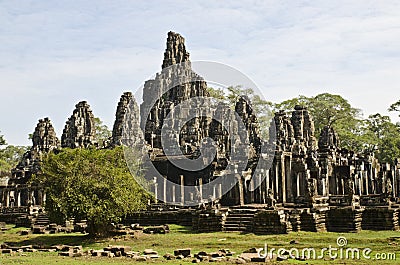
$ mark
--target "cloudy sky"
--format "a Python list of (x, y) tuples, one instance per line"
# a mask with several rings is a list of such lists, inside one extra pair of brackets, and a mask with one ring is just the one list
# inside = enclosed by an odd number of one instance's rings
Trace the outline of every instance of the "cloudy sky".
[[(262, 91), (266, 99), (277, 102), (302, 94), (310, 97), (323, 92), (339, 94), (348, 99), (353, 106), (362, 109), (365, 116), (378, 112), (386, 115), (388, 106), (400, 98), (400, 5), (394, 1), (208, 1), (100, 1), (37, 1), (1, 0), (0, 8), (0, 130), (10, 144), (29, 145), (28, 134), (32, 132), (39, 118), (51, 117), (59, 137), (66, 120), (79, 100), (87, 100), (96, 116), (100, 117), (108, 126), (112, 128), (117, 102), (124, 91), (136, 91), (151, 75), (160, 70), (167, 32), (171, 30), (181, 33), (186, 39), (186, 45), (192, 60), (214, 61), (230, 65), (249, 76)], [(400, 121), (393, 113), (393, 120)]]

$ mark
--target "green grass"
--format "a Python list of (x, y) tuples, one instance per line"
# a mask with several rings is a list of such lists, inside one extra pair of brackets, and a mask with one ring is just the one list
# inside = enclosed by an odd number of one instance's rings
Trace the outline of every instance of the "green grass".
[[(262, 248), (266, 242), (269, 248), (277, 248), (284, 247), (288, 249), (295, 247), (299, 249), (313, 247), (317, 250), (331, 246), (336, 247), (336, 240), (338, 236), (345, 236), (348, 241), (347, 247), (363, 249), (367, 247), (373, 249), (372, 256), (376, 253), (397, 253), (396, 261), (360, 260), (318, 260), (300, 261), (292, 260), (276, 263), (281, 264), (364, 264), (368, 262), (373, 262), (377, 264), (398, 264), (400, 259), (400, 232), (390, 231), (362, 231), (358, 233), (329, 233), (294, 232), (286, 235), (271, 235), (261, 236), (250, 234), (215, 232), (217, 233), (196, 233), (178, 225), (170, 225), (171, 233), (164, 235), (150, 235), (142, 234), (127, 238), (96, 240), (91, 239), (85, 235), (79, 234), (28, 235), (22, 236), (18, 234), (21, 228), (13, 228), (0, 235), (0, 243), (7, 242), (17, 245), (40, 245), (49, 246), (57, 244), (82, 245), (85, 249), (101, 249), (108, 245), (131, 245), (134, 251), (142, 251), (147, 248), (155, 249), (161, 256), (167, 253), (172, 253), (175, 248), (191, 248), (193, 253), (200, 251), (213, 252), (223, 248), (228, 249), (239, 254), (245, 250), (252, 247)], [(125, 264), (138, 263), (126, 258), (108, 258), (86, 257), (76, 258), (60, 257), (55, 253), (37, 252), (33, 253), (24, 253), (4, 254), (0, 255), (0, 264), (36, 264), (40, 265), (53, 264)], [(148, 264), (191, 264), (191, 261), (167, 261), (162, 258), (154, 261), (149, 261)], [(297, 240), (300, 244), (292, 245), (288, 244), (292, 240)]]

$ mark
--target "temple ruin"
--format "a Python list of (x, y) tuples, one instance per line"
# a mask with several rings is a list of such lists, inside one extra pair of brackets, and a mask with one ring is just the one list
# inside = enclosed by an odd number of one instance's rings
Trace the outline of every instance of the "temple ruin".
[[(324, 231), (347, 232), (363, 229), (378, 230), (399, 230), (400, 182), (400, 163), (389, 164), (381, 163), (371, 154), (360, 154), (340, 148), (340, 140), (333, 127), (326, 126), (316, 140), (313, 118), (305, 106), (296, 106), (291, 113), (280, 111), (274, 114), (269, 143), (263, 142), (255, 111), (248, 97), (239, 97), (233, 109), (221, 107), (215, 111), (205, 108), (176, 107), (191, 99), (209, 97), (206, 81), (192, 70), (184, 38), (177, 33), (169, 32), (161, 72), (152, 79), (145, 82), (143, 90), (143, 102), (138, 106), (132, 94), (128, 91), (122, 95), (118, 104), (111, 139), (103, 146), (98, 146), (95, 139), (94, 117), (87, 102), (78, 102), (72, 116), (67, 120), (60, 142), (48, 117), (40, 120), (33, 134), (33, 145), (0, 188), (1, 210), (0, 218), (5, 219), (30, 214), (33, 206), (40, 207), (45, 199), (44, 188), (27, 184), (32, 174), (38, 172), (40, 158), (43, 153), (63, 148), (85, 148), (92, 146), (99, 148), (111, 148), (118, 145), (143, 144), (149, 160), (162, 177), (153, 183), (153, 191), (161, 200), (150, 205), (148, 210), (126, 218), (125, 222), (137, 222), (143, 224), (177, 223), (191, 226), (198, 231), (245, 231), (259, 234), (286, 233), (292, 231)], [(196, 171), (186, 170), (177, 166), (183, 158), (195, 160), (209, 151), (216, 156), (205, 156), (202, 162), (206, 166)], [(229, 119), (229, 125), (236, 129), (242, 123), (247, 133), (234, 141), (221, 122), (224, 116), (229, 117), (234, 113), (236, 118)], [(220, 182), (208, 188), (212, 198), (203, 197), (206, 184), (222, 178), (235, 180), (233, 187), (224, 193)], [(246, 162), (239, 171), (234, 167), (228, 170), (229, 174), (223, 175), (232, 159), (231, 154), (234, 150), (244, 157)], [(170, 151), (163, 148), (163, 132), (168, 141), (179, 143), (179, 154), (165, 155)], [(254, 170), (271, 155), (261, 147), (265, 144), (272, 149), (272, 166), (256, 171)], [(176, 78), (169, 67), (176, 65), (180, 68), (180, 82), (175, 85)], [(183, 186), (198, 186), (197, 192), (187, 192)], [(177, 126), (181, 129), (177, 134), (172, 128), (183, 119), (184, 123)], [(185, 206), (188, 201), (202, 201), (196, 206)], [(258, 185), (253, 184), (259, 179)]]

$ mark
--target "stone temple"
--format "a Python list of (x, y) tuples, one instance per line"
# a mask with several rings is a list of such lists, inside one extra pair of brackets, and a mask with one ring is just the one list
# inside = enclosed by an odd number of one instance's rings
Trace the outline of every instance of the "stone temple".
[[(1, 220), (15, 222), (42, 211), (41, 207), (46, 198), (42, 187), (28, 184), (30, 177), (40, 169), (40, 162), (42, 154), (65, 148), (85, 148), (92, 146), (99, 148), (110, 148), (121, 145), (141, 144), (148, 161), (155, 168), (147, 173), (152, 182), (152, 190), (158, 199), (157, 203), (152, 203), (147, 210), (127, 217), (125, 223), (155, 224), (174, 223), (191, 226), (196, 231), (245, 231), (260, 234), (285, 233), (292, 231), (325, 231), (348, 232), (362, 229), (377, 230), (399, 230), (400, 182), (400, 163), (382, 164), (371, 154), (360, 154), (340, 148), (340, 140), (333, 127), (325, 127), (316, 140), (313, 118), (305, 106), (296, 106), (291, 113), (280, 111), (275, 113), (271, 124), (269, 142), (264, 141), (260, 134), (260, 124), (250, 101), (247, 97), (239, 97), (235, 105), (229, 108), (216, 104), (215, 108), (210, 108), (202, 98), (209, 97), (206, 81), (192, 69), (184, 38), (176, 33), (169, 31), (161, 72), (143, 85), (143, 102), (138, 106), (132, 93), (127, 92), (122, 95), (118, 104), (111, 138), (101, 147), (96, 142), (94, 116), (87, 101), (79, 102), (66, 124), (60, 142), (49, 119), (40, 119), (33, 135), (33, 145), (7, 179), (0, 181)], [(199, 161), (200, 169), (192, 170), (178, 166), (181, 161)], [(192, 99), (207, 106), (201, 109), (184, 104)], [(226, 128), (233, 128), (232, 131), (243, 130), (247, 133), (234, 138)], [(234, 162), (231, 153), (235, 151), (240, 159)], [(259, 166), (269, 160), (271, 164), (258, 170)], [(174, 151), (168, 143), (176, 143), (178, 148)], [(226, 183), (231, 185), (227, 191), (223, 187)], [(171, 67), (179, 72), (178, 79)], [(241, 159), (247, 162), (240, 166)]]

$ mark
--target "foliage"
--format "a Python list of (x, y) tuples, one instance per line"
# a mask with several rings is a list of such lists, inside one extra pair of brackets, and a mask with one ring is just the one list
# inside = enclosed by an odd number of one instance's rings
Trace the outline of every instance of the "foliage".
[[(61, 223), (72, 218), (76, 220), (87, 220), (89, 233), (94, 236), (107, 236), (111, 222), (117, 222), (127, 215), (145, 207), (150, 197), (136, 182), (134, 178), (130, 173), (125, 163), (122, 147), (118, 147), (114, 149), (64, 149), (58, 153), (49, 153), (42, 161), (42, 172), (36, 176), (34, 180), (42, 184), (46, 189), (47, 194), (45, 207), (51, 219), (56, 222)], [(139, 169), (139, 161), (135, 166)]]
[[(341, 142), (341, 147), (358, 152), (363, 152), (374, 153), (380, 161), (385, 162), (392, 163), (395, 158), (400, 158), (400, 125), (392, 123), (389, 117), (378, 114), (369, 116), (368, 118), (363, 120), (361, 110), (355, 108), (345, 99), (339, 95), (324, 93), (311, 97), (307, 97), (302, 95), (279, 103), (272, 103), (263, 99), (258, 94), (257, 96), (251, 88), (244, 89), (241, 86), (229, 87), (225, 90), (219, 89), (209, 88), (210, 95), (214, 97), (222, 100), (233, 108), (241, 95), (247, 96), (250, 100), (259, 121), (260, 129), (264, 139), (267, 139), (269, 123), (271, 119), (271, 114), (270, 109), (275, 112), (282, 110), (289, 112), (293, 111), (296, 105), (307, 107), (314, 121), (315, 129), (315, 136), (318, 138), (322, 130), (326, 126), (332, 126), (338, 134)], [(400, 112), (400, 100), (390, 106), (389, 111), (396, 111)]]
[[(396, 101), (398, 102), (392, 104), (389, 108), (389, 109), (387, 110), (392, 111), (400, 112), (400, 100)], [(400, 117), (400, 114), (399, 115)]]
[(323, 93), (313, 97), (299, 96), (274, 105), (274, 110), (279, 110), (292, 111), (296, 105), (299, 105), (307, 107), (313, 118), (315, 127), (316, 137), (318, 138), (322, 130), (326, 126), (332, 126), (338, 134), (341, 141), (342, 147), (360, 152), (363, 148), (362, 137), (361, 138), (363, 122), (361, 118), (361, 111), (351, 106), (349, 102), (339, 95), (335, 95), (327, 93)]
[(0, 172), (8, 172), (18, 164), (22, 158), (24, 153), (28, 150), (28, 147), (24, 146), (18, 146), (8, 145), (4, 148), (0, 150)]
[(4, 135), (1, 135), (0, 133), (0, 146), (5, 145), (7, 144), (5, 138), (4, 140)]
[(210, 96), (222, 101), (233, 109), (235, 108), (236, 103), (240, 97), (244, 96), (248, 97), (251, 103), (254, 112), (257, 118), (262, 139), (267, 140), (269, 135), (269, 128), (271, 120), (273, 116), (271, 111), (272, 103), (263, 99), (260, 95), (256, 94), (254, 90), (250, 88), (243, 88), (240, 86), (230, 86), (225, 90), (218, 88), (207, 87), (210, 94)]
[(96, 140), (99, 145), (99, 146), (103, 146), (105, 141), (106, 141), (110, 138), (112, 134), (107, 125), (103, 124), (103, 121), (99, 120), (101, 119), (97, 117), (93, 119), (95, 120), (94, 121), (96, 132)]
[(366, 121), (366, 128), (365, 133), (363, 139), (365, 140), (367, 151), (374, 152), (376, 157), (382, 162), (393, 163), (394, 158), (400, 158), (400, 130), (399, 126), (392, 123), (389, 116), (382, 116), (382, 115), (378, 113), (370, 116)]

